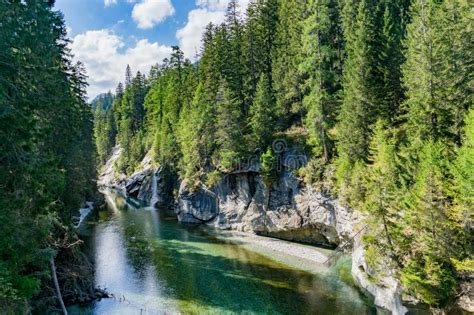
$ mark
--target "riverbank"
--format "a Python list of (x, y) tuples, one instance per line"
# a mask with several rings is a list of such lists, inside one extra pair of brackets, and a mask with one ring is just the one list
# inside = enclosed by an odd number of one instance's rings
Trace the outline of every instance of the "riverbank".
[(251, 233), (232, 231), (216, 231), (210, 233), (215, 237), (224, 241), (235, 243), (251, 251), (253, 251), (293, 268), (315, 273), (325, 272), (329, 269), (325, 264), (330, 257), (334, 254), (333, 250), (291, 242), (274, 238), (256, 235)]

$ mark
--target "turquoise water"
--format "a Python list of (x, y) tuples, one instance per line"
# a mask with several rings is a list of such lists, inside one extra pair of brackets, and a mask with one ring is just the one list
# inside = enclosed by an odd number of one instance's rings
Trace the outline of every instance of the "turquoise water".
[(179, 224), (171, 217), (166, 217), (153, 209), (136, 207), (117, 195), (107, 195), (107, 206), (98, 213), (83, 230), (85, 240), (95, 261), (96, 284), (114, 294), (115, 298), (104, 299), (86, 307), (69, 307), (70, 314), (235, 314), (370, 314), (376, 311), (363, 297), (357, 290), (344, 282), (331, 270), (317, 274), (294, 269), (236, 243), (217, 238), (203, 227), (187, 227)]

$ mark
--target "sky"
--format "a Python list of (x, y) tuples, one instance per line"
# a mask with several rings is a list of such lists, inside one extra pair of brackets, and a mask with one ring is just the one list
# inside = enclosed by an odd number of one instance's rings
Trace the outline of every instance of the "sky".
[[(75, 60), (79, 60), (85, 64), (89, 80), (88, 94), (90, 101), (99, 94), (114, 90), (119, 82), (123, 82), (126, 65), (129, 64), (133, 72), (140, 71), (148, 75), (150, 67), (168, 57), (171, 51), (171, 45), (179, 45), (187, 58), (194, 60), (201, 47), (201, 37), (205, 27), (210, 22), (218, 24), (224, 21), (226, 8), (230, 0), (56, 0), (55, 8), (63, 12), (69, 37), (73, 41), (70, 45)], [(239, 0), (240, 7), (243, 12), (251, 0)]]

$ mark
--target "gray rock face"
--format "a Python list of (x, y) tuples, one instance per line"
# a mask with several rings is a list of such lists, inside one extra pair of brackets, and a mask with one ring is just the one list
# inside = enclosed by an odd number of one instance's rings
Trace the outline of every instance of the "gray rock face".
[(153, 172), (153, 170), (151, 169), (147, 169), (140, 172), (134, 174), (130, 177), (129, 177), (125, 183), (125, 190), (128, 196), (130, 196), (136, 198), (140, 195), (140, 190), (144, 191), (147, 186), (148, 185), (144, 185), (145, 181), (148, 183)]
[(211, 191), (201, 187), (192, 192), (185, 181), (181, 185), (177, 202), (176, 212), (180, 221), (199, 223), (205, 222), (217, 228), (239, 230), (296, 241), (329, 246), (337, 246), (340, 242), (350, 238), (354, 233), (354, 222), (358, 222), (359, 218), (358, 213), (350, 209), (338, 206), (337, 199), (325, 195), (301, 184), (299, 180), (288, 172), (283, 174), (277, 183), (271, 188), (266, 187), (260, 175), (254, 172), (247, 172), (224, 175), (220, 183), (214, 187)]
[[(129, 177), (121, 176), (109, 182), (105, 187), (110, 187), (126, 196), (129, 196), (135, 198), (145, 204), (155, 207), (166, 207), (172, 205), (172, 197), (173, 182), (162, 168), (155, 169), (150, 166), (136, 173)], [(153, 187), (153, 181), (155, 181), (155, 187)]]
[(409, 311), (403, 304), (401, 299), (402, 293), (402, 287), (398, 280), (389, 274), (382, 279), (381, 282), (376, 284), (369, 280), (371, 275), (372, 277), (375, 273), (368, 268), (364, 255), (364, 251), (360, 236), (355, 238), (355, 239), (352, 251), (352, 274), (357, 284), (371, 294), (374, 298), (375, 305), (391, 311), (392, 314), (401, 315), (405, 314)]
[(205, 223), (215, 218), (218, 213), (218, 209), (216, 196), (213, 192), (208, 190), (203, 187), (199, 187), (192, 191), (189, 189), (187, 181), (183, 181), (180, 186), (179, 193), (179, 197), (177, 203), (176, 213), (180, 222), (187, 223)]

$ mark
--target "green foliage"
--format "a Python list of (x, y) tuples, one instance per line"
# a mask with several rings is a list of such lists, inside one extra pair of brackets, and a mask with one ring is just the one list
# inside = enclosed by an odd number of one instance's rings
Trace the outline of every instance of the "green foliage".
[(438, 305), (446, 303), (451, 298), (454, 293), (454, 289), (456, 281), (449, 267), (440, 263), (431, 257), (427, 257), (427, 259), (422, 261), (418, 260), (410, 260), (405, 268), (401, 271), (401, 278), (403, 285), (407, 288), (408, 292), (414, 295), (430, 305)]
[(466, 225), (472, 224), (472, 214), (469, 213), (469, 209), (472, 209), (474, 204), (474, 172), (472, 171), (474, 168), (474, 109), (471, 108), (466, 116), (465, 125), (465, 134), (462, 141), (462, 145), (458, 150), (456, 158), (451, 167), (451, 172), (454, 178), (454, 184), (453, 188), (456, 207), (454, 215)]
[(306, 92), (303, 101), (303, 105), (308, 110), (305, 123), (309, 131), (308, 142), (313, 148), (313, 154), (318, 157), (322, 157), (326, 164), (333, 154), (334, 141), (329, 134), (329, 129), (334, 127), (339, 102), (338, 95), (342, 73), (342, 62), (340, 52), (342, 45), (342, 36), (339, 26), (339, 14), (337, 1), (327, 0), (315, 0), (309, 2), (308, 9), (309, 13), (303, 23), (302, 46), (301, 54), (302, 58), (299, 68), (306, 79), (303, 86)]
[(306, 10), (306, 1), (300, 0), (291, 0), (287, 1), (282, 1), (279, 6), (277, 30), (276, 35), (276, 44), (273, 53), (273, 84), (275, 91), (276, 105), (280, 127), (288, 127), (292, 116), (295, 113), (300, 119), (302, 115), (302, 99), (303, 95), (302, 88), (302, 76), (298, 69), (301, 57), (302, 40), (301, 42), (302, 27), (301, 23), (304, 17)]
[(471, 275), (474, 271), (474, 259), (472, 258), (467, 258), (461, 261), (460, 261), (456, 259), (452, 259), (452, 262), (456, 271), (460, 272), (471, 273)]
[(262, 74), (257, 85), (256, 95), (255, 96), (254, 101), (250, 109), (250, 116), (249, 123), (252, 131), (251, 136), (251, 140), (257, 149), (264, 149), (271, 141), (275, 125), (275, 120), (273, 116), (274, 101), (270, 83), (266, 77)]
[(400, 171), (397, 164), (396, 151), (396, 146), (393, 138), (387, 128), (387, 124), (380, 119), (376, 124), (370, 147), (370, 157), (371, 163), (367, 166), (364, 178), (365, 194), (361, 208), (368, 212), (367, 221), (369, 225), (369, 231), (366, 235), (365, 243), (369, 245), (374, 257), (391, 257), (397, 264), (401, 263), (400, 258), (403, 254), (403, 250), (400, 249), (401, 242), (400, 205), (400, 192), (402, 191), (399, 176)]
[(277, 175), (278, 177), (276, 166), (277, 168), (277, 157), (272, 148), (270, 147), (269, 147), (266, 152), (262, 154), (260, 159), (261, 165), (261, 173), (264, 181), (269, 188), (277, 179)]
[(0, 8), (0, 83), (0, 161), (0, 263), (0, 312), (29, 313), (33, 311), (30, 304), (44, 284), (49, 282), (49, 261), (54, 255), (55, 243), (60, 236), (53, 227), (57, 222), (67, 225), (71, 223), (71, 216), (94, 191), (95, 165), (94, 144), (92, 136), (93, 128), (93, 115), (85, 98), (86, 78), (84, 67), (81, 63), (72, 64), (67, 45), (65, 25), (61, 14), (52, 10), (52, 1), (0, 1)]
[[(126, 173), (132, 173), (148, 151), (152, 151), (154, 161), (194, 184), (204, 183), (211, 188), (218, 182), (222, 173), (234, 172), (239, 164), (259, 153), (261, 174), (268, 189), (277, 179), (277, 156), (269, 146), (276, 137), (284, 138), (294, 152), (311, 152), (309, 163), (296, 172), (307, 183), (326, 193), (337, 194), (341, 201), (361, 211), (368, 228), (364, 236), (367, 263), (378, 273), (371, 278), (375, 282), (383, 278), (386, 267), (393, 268), (408, 292), (433, 306), (442, 306), (454, 297), (457, 274), (469, 270), (473, 252), (472, 209), (474, 202), (474, 132), (474, 114), (472, 108), (473, 41), (467, 40), (472, 35), (472, 11), (466, 0), (443, 1), (427, 0), (309, 0), (258, 0), (250, 2), (245, 16), (239, 11), (238, 0), (229, 2), (225, 22), (220, 25), (209, 24), (204, 32), (199, 60), (192, 64), (178, 47), (174, 47), (170, 58), (152, 67), (148, 80), (138, 72), (134, 78), (128, 66), (124, 86), (118, 86), (111, 110), (105, 105), (95, 111), (95, 135), (99, 162), (104, 163), (116, 141), (124, 150), (117, 166)], [(75, 180), (60, 173), (48, 174), (43, 180), (54, 180), (63, 192), (73, 182), (86, 181), (74, 171), (72, 160), (66, 157), (60, 164)], [(26, 115), (17, 117), (13, 126), (36, 126), (35, 118)], [(49, 168), (47, 154), (35, 165), (38, 171), (33, 175), (42, 178), (42, 170)], [(30, 138), (33, 132), (22, 137), (19, 143), (40, 149)], [(65, 152), (74, 157), (91, 144), (83, 143), (83, 149), (74, 151), (71, 145)], [(0, 74), (15, 77), (13, 70), (5, 66)], [(51, 120), (46, 112), (39, 118), (46, 127)], [(54, 194), (39, 186), (41, 193), (51, 199)], [(34, 108), (24, 101), (25, 112)], [(270, 190), (265, 205), (269, 206)]]
[(225, 171), (229, 171), (240, 161), (243, 150), (242, 143), (243, 136), (241, 124), (241, 112), (235, 99), (232, 98), (230, 91), (227, 87), (226, 83), (222, 81), (216, 98), (217, 104), (217, 109), (216, 142), (218, 149), (216, 156), (218, 163), (218, 167)]
[(215, 170), (208, 173), (207, 172), (206, 181), (206, 186), (210, 189), (211, 189), (220, 182), (221, 178), (221, 174), (219, 171)]

